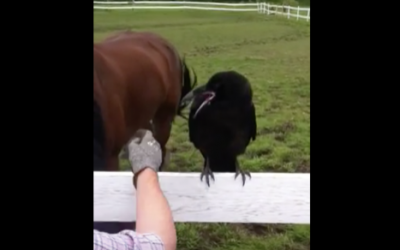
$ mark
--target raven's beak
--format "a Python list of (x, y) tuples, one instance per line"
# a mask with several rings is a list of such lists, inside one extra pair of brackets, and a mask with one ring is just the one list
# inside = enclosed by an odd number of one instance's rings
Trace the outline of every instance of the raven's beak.
[(194, 89), (184, 96), (181, 101), (180, 104), (186, 106), (190, 104), (194, 99), (196, 96), (205, 91), (206, 86), (204, 85), (202, 86), (200, 86)]
[(194, 118), (196, 118), (197, 115), (201, 110), (202, 109), (207, 105), (209, 105), (213, 99), (214, 99), (216, 95), (215, 92), (211, 91), (206, 91), (201, 94), (206, 96), (206, 98), (202, 103), (198, 109), (196, 111), (193, 117)]

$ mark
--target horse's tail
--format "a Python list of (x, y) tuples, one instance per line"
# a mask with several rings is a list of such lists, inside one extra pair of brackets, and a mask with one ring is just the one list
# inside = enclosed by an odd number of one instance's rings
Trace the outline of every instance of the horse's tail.
[(192, 67), (193, 77), (193, 79), (191, 78), (190, 71), (188, 67), (184, 57), (183, 56), (182, 61), (183, 79), (181, 91), (180, 103), (178, 108), (177, 115), (182, 117), (182, 118), (187, 119), (185, 116), (183, 116), (182, 111), (186, 108), (188, 104), (182, 103), (182, 99), (197, 86), (197, 76), (195, 72)]

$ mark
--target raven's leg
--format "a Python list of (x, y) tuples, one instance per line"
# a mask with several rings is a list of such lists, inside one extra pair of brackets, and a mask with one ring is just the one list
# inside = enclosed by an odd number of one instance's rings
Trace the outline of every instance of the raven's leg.
[(250, 172), (246, 171), (242, 171), (239, 166), (239, 164), (236, 158), (235, 162), (236, 170), (235, 179), (237, 178), (239, 174), (241, 175), (243, 183), (243, 187), (245, 184), (246, 178), (246, 174), (251, 180), (251, 176)]
[(215, 181), (213, 173), (210, 168), (209, 165), (209, 161), (208, 157), (207, 157), (203, 154), (204, 159), (204, 163), (202, 172), (200, 178), (202, 182), (204, 175), (205, 177), (206, 183), (210, 188), (210, 182), (209, 178), (211, 175), (211, 179), (214, 181)]

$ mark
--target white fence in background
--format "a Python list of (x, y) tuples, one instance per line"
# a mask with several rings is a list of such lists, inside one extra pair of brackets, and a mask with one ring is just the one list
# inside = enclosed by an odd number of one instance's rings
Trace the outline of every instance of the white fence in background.
[[(294, 7), (291, 6), (277, 5), (261, 2), (257, 3), (228, 3), (206, 2), (182, 1), (94, 1), (94, 9), (101, 10), (122, 10), (145, 9), (155, 10), (170, 9), (185, 9), (221, 11), (256, 11), (261, 14), (274, 15), (281, 15), (289, 18), (293, 17), (297, 19), (303, 19), (310, 20), (310, 8)], [(221, 7), (215, 7), (217, 6), (223, 6)]]
[[(191, 222), (212, 223), (216, 222), (235, 223), (261, 223), (310, 224), (310, 174), (294, 173), (252, 173), (252, 177), (243, 187), (240, 176), (235, 181), (233, 173), (215, 173), (215, 182), (211, 181), (209, 188), (205, 183), (200, 181), (200, 173), (183, 173), (161, 172), (159, 176), (161, 187), (173, 211), (174, 222)], [(136, 208), (135, 199), (135, 190), (132, 183), (132, 172), (94, 172), (94, 221), (135, 221)]]

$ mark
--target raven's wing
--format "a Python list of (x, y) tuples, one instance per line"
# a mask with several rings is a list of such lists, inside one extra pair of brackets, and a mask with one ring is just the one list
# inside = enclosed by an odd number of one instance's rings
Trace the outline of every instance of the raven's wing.
[(193, 117), (199, 107), (200, 107), (201, 103), (201, 99), (197, 96), (196, 96), (193, 101), (191, 105), (190, 110), (188, 121), (189, 137), (189, 141), (195, 144), (196, 144), (195, 139), (196, 138), (195, 133), (199, 133), (197, 132), (197, 128), (198, 120), (195, 120)]
[(246, 120), (248, 123), (250, 135), (250, 137), (253, 141), (256, 139), (257, 127), (257, 123), (256, 119), (255, 108), (253, 103), (251, 103), (249, 111), (247, 112), (248, 116)]

